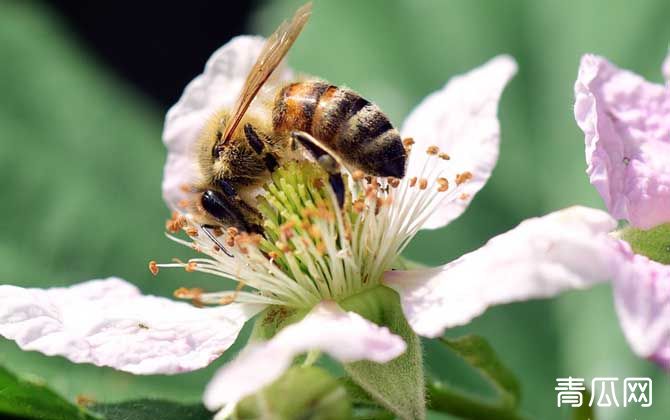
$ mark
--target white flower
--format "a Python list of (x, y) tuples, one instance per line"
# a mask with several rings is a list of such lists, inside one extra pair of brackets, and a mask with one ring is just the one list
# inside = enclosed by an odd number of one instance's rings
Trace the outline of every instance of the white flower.
[[(419, 334), (435, 338), (448, 327), (467, 323), (491, 305), (554, 295), (565, 289), (585, 287), (608, 276), (584, 261), (584, 256), (600, 260), (600, 242), (616, 224), (605, 212), (576, 207), (524, 222), (518, 227), (491, 240), (481, 248), (441, 267), (426, 270), (390, 271), (397, 257), (419, 229), (443, 227), (461, 214), (487, 180), (497, 160), (499, 145), (498, 101), (505, 86), (517, 69), (512, 58), (503, 55), (452, 81), (423, 101), (412, 113), (401, 129), (403, 135), (414, 139), (407, 177), (401, 180), (349, 179), (354, 202), (340, 213), (330, 187), (306, 182), (319, 176), (317, 168), (282, 189), (304, 187), (320, 197), (312, 205), (300, 198), (301, 213), (289, 212), (269, 230), (277, 237), (263, 237), (230, 231), (216, 233), (233, 257), (228, 256), (185, 214), (177, 213), (171, 223), (172, 230), (185, 229), (191, 240), (172, 238), (204, 253), (207, 257), (151, 267), (177, 266), (236, 279), (244, 289), (213, 293), (181, 292), (206, 304), (227, 303), (219, 307), (198, 309), (159, 298), (139, 295), (135, 289), (119, 280), (110, 280), (120, 289), (133, 289), (129, 294), (108, 293), (110, 282), (90, 282), (67, 289), (28, 290), (10, 286), (0, 286), (0, 333), (27, 349), (63, 355), (76, 362), (88, 362), (138, 373), (171, 373), (202, 367), (231, 344), (242, 324), (264, 307), (272, 304), (309, 311), (303, 319), (285, 328), (266, 342), (251, 344), (240, 356), (217, 373), (204, 395), (207, 407), (217, 409), (236, 401), (278, 378), (296, 354), (318, 349), (345, 363), (360, 360), (387, 362), (406, 350), (402, 338), (352, 312), (343, 311), (337, 302), (351, 295), (384, 284), (399, 292), (403, 309), (412, 328)], [(179, 102), (168, 112), (163, 138), (168, 150), (162, 194), (170, 207), (178, 210), (180, 201), (192, 198), (182, 186), (193, 182), (197, 173), (191, 148), (206, 119), (218, 108), (232, 103), (263, 44), (261, 37), (237, 37), (213, 54), (202, 75), (189, 84)], [(272, 83), (289, 79), (291, 71), (280, 67)], [(282, 206), (279, 194), (267, 193), (267, 199), (275, 209)], [(100, 308), (92, 317), (76, 316), (92, 306)]]

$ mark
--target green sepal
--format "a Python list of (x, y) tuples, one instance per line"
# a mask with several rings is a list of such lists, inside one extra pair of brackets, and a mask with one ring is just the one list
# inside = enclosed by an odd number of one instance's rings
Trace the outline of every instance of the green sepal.
[(299, 321), (305, 317), (309, 310), (300, 310), (283, 306), (274, 305), (267, 308), (259, 314), (254, 323), (250, 338), (250, 341), (266, 341), (270, 339), (283, 328)]
[(233, 418), (241, 420), (262, 419), (285, 420), (301, 419), (320, 420), (336, 420), (352, 418), (352, 406), (345, 387), (335, 378), (322, 369), (314, 366), (306, 367), (297, 366), (288, 370), (280, 378), (257, 393), (245, 398), (237, 404)]
[(383, 406), (402, 419), (424, 419), (426, 415), (425, 406), (424, 376), (421, 345), (420, 340), (408, 324), (402, 311), (398, 294), (393, 290), (383, 286), (378, 286), (342, 300), (339, 304), (343, 309), (355, 312), (372, 322), (388, 328), (392, 332), (403, 338), (407, 346), (405, 353), (390, 362), (383, 364), (367, 361), (361, 361), (343, 365), (346, 371), (354, 382)]
[(440, 338), (441, 342), (459, 356), (472, 367), (493, 386), (499, 396), (499, 405), (511, 408), (516, 408), (519, 404), (521, 397), (521, 387), (519, 382), (513, 372), (502, 363), (495, 351), (487, 341), (482, 337), (474, 335), (468, 335), (461, 337), (452, 339), (448, 338)]
[(652, 260), (664, 264), (670, 264), (670, 222), (648, 230), (643, 230), (631, 227), (622, 228), (618, 233), (620, 238), (629, 243), (632, 249), (636, 254), (640, 254), (646, 256)]

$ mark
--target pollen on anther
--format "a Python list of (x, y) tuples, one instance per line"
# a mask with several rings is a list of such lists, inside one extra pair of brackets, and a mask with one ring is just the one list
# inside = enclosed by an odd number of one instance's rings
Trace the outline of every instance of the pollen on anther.
[(188, 236), (192, 237), (196, 237), (198, 236), (198, 232), (197, 228), (193, 227), (188, 227), (185, 231)]
[(438, 191), (441, 192), (447, 191), (449, 187), (449, 183), (447, 179), (442, 177), (441, 177), (437, 179), (438, 185)]
[(423, 178), (422, 177), (419, 181), (419, 187), (421, 190), (425, 190), (427, 187), (428, 182), (427, 179)]
[(361, 170), (354, 170), (352, 174), (352, 179), (355, 181), (360, 181), (365, 177), (365, 173)]
[(408, 137), (403, 140), (403, 145), (406, 147), (410, 147), (415, 144), (414, 138)]
[(444, 160), (450, 160), (450, 155), (444, 152), (442, 152), (438, 154), (438, 157)]
[(439, 147), (434, 145), (432, 145), (428, 147), (426, 151), (427, 154), (433, 156), (438, 154), (439, 152)]
[(400, 179), (392, 177), (391, 177), (389, 178), (388, 179), (388, 183), (392, 186), (390, 187), (396, 188), (398, 187), (400, 183)]
[(409, 185), (410, 187), (414, 187), (416, 185), (418, 178), (416, 177), (412, 177), (411, 179), (410, 177)]
[(467, 171), (462, 173), (461, 173), (456, 176), (456, 185), (460, 185), (472, 179), (473, 176), (471, 172)]
[(152, 260), (153, 261), (150, 261), (148, 266), (151, 273), (155, 276), (158, 274), (159, 270), (159, 268), (157, 262)]

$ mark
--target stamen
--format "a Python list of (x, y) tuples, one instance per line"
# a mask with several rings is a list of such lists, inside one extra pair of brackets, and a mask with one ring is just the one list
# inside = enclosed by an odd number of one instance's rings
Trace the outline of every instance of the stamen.
[(428, 182), (427, 179), (423, 178), (422, 177), (419, 181), (419, 187), (421, 190), (425, 190), (427, 187)]
[(442, 152), (438, 154), (438, 157), (443, 160), (450, 160), (450, 155), (444, 152)]
[(417, 181), (417, 177), (415, 176), (411, 178), (410, 177), (409, 185), (410, 187), (414, 187), (416, 185)]
[(439, 152), (439, 147), (434, 145), (432, 145), (428, 147), (426, 151), (427, 154), (433, 156), (438, 154)]
[(153, 261), (150, 261), (148, 266), (150, 271), (153, 276), (155, 276), (159, 273), (159, 269), (158, 265), (156, 261), (152, 260)]
[(471, 172), (467, 171), (456, 175), (456, 185), (460, 185), (470, 180), (473, 176)]

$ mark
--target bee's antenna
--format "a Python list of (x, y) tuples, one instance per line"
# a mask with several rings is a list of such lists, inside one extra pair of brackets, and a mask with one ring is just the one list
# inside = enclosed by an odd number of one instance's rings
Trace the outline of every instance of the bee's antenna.
[(201, 225), (202, 230), (203, 230), (210, 240), (211, 240), (228, 256), (232, 258), (234, 258), (234, 257), (220, 242), (205, 226)]

